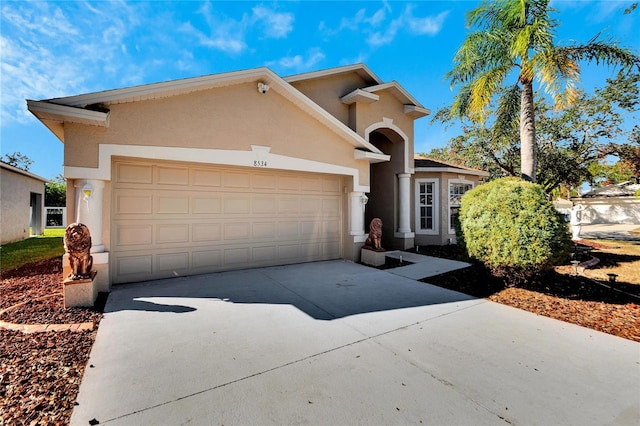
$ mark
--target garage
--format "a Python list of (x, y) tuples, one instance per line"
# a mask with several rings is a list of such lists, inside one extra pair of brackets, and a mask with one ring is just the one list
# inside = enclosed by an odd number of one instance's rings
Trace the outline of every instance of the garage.
[(111, 188), (111, 227), (112, 283), (122, 283), (235, 269), (334, 259), (343, 257), (343, 176), (335, 175), (240, 167), (214, 166), (192, 163), (152, 161), (123, 158), (113, 160)]

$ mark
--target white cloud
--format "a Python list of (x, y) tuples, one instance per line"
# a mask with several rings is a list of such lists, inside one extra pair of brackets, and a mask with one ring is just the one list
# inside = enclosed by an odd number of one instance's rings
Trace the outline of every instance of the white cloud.
[(263, 6), (257, 6), (252, 9), (253, 14), (252, 19), (254, 21), (261, 22), (264, 26), (265, 36), (271, 38), (285, 38), (293, 29), (294, 16), (290, 13), (278, 13)]
[(417, 17), (413, 15), (414, 6), (408, 5), (400, 15), (392, 19), (392, 9), (389, 2), (384, 2), (383, 7), (377, 10), (372, 14), (368, 14), (366, 8), (361, 8), (351, 17), (343, 17), (340, 21), (340, 25), (335, 29), (330, 29), (324, 21), (320, 23), (319, 30), (327, 36), (333, 36), (344, 30), (358, 31), (365, 35), (366, 43), (373, 48), (392, 43), (400, 31), (405, 31), (413, 35), (435, 35), (440, 32), (449, 12), (445, 11), (433, 16)]
[(300, 72), (304, 72), (312, 69), (327, 56), (318, 48), (312, 48), (304, 55), (287, 56), (266, 65), (271, 66), (276, 65), (281, 68), (289, 71)]
[(409, 10), (406, 17), (408, 28), (411, 33), (418, 35), (437, 35), (442, 29), (444, 22), (450, 11), (445, 11), (435, 16), (429, 16), (422, 18), (417, 18), (412, 16)]

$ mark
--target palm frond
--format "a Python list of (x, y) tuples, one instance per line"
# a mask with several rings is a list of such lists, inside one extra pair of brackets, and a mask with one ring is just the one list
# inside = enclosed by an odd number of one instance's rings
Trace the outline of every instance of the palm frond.
[(640, 57), (628, 49), (619, 47), (615, 42), (598, 41), (599, 34), (586, 44), (559, 48), (561, 54), (571, 58), (576, 62), (581, 60), (592, 61), (599, 65), (619, 66), (623, 71), (633, 71), (640, 72)]

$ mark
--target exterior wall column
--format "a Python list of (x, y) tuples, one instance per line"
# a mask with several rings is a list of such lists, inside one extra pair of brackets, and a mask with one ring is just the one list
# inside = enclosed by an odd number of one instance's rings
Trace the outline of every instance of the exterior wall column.
[(350, 231), (350, 235), (354, 236), (354, 242), (364, 242), (366, 238), (365, 237), (364, 221), (365, 207), (363, 200), (364, 192), (350, 192), (350, 220), (349, 225)]
[[(76, 213), (76, 222), (85, 224), (89, 229), (92, 242), (91, 253), (101, 253), (105, 251), (105, 247), (103, 243), (102, 229), (103, 211), (103, 191), (105, 184), (103, 180), (78, 180), (74, 183), (75, 191)], [(85, 193), (85, 189), (92, 191), (88, 197)]]
[(398, 201), (399, 205), (398, 214), (398, 229), (395, 235), (398, 238), (412, 238), (416, 235), (411, 231), (410, 222), (411, 203), (410, 196), (410, 186), (411, 174), (407, 173), (397, 174), (398, 178)]

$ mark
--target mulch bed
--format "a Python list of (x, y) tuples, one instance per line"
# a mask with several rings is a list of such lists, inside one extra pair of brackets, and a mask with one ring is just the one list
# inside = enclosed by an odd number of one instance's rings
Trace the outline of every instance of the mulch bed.
[[(505, 288), (504, 284), (490, 275), (481, 265), (472, 262), (472, 267), (433, 277), (427, 278), (422, 281), (528, 311), (537, 314), (575, 324), (631, 340), (640, 342), (640, 299), (620, 293), (599, 285), (582, 276), (574, 274), (575, 269), (572, 265), (558, 267), (541, 277), (520, 287)], [(420, 253), (423, 254), (470, 262), (457, 246), (420, 247)], [(640, 295), (640, 285), (621, 282), (616, 284), (616, 288), (635, 295)], [(597, 243), (589, 242), (590, 247), (596, 248)]]
[[(69, 423), (82, 376), (95, 338), (96, 331), (70, 332), (49, 332), (26, 334), (19, 331), (0, 329), (0, 424), (22, 424), (31, 425), (40, 424), (65, 425)], [(102, 316), (100, 305), (95, 309), (76, 308), (65, 310), (63, 305), (62, 282), (62, 261), (58, 258), (27, 265), (0, 275), (0, 310), (26, 301), (23, 305), (5, 312), (0, 318), (4, 321), (25, 324), (62, 324), (94, 321), (97, 325)]]

